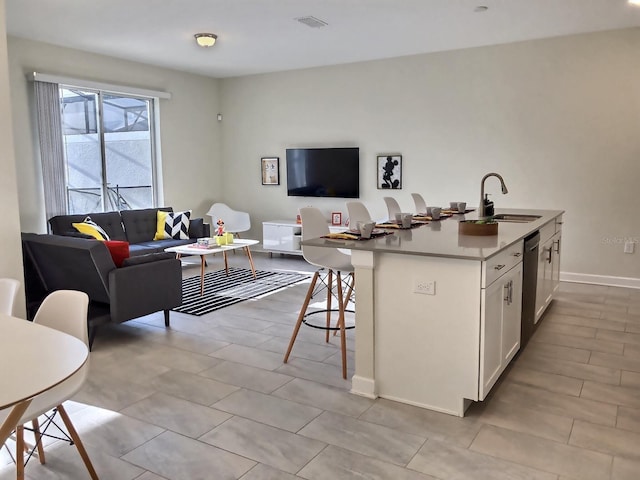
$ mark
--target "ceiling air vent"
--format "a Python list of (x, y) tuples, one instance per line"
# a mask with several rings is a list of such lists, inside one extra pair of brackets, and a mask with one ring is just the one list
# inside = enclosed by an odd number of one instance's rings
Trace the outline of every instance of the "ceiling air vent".
[(312, 28), (318, 28), (323, 27), (328, 25), (329, 24), (315, 17), (311, 16), (304, 16), (306, 17), (301, 17), (295, 18), (295, 20)]

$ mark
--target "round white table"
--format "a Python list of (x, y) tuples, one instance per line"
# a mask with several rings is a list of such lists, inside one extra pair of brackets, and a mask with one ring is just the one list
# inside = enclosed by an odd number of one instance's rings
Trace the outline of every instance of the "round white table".
[(88, 359), (88, 348), (81, 340), (62, 332), (18, 318), (0, 314), (0, 410), (12, 407), (11, 411), (0, 427), (0, 447), (4, 443), (16, 426), (29, 405), (32, 398), (54, 387), (68, 378), (80, 369)]

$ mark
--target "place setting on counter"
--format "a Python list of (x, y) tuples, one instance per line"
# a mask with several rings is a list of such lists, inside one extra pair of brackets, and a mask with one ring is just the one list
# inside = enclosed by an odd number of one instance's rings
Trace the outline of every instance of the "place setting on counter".
[(367, 240), (393, 234), (393, 232), (383, 230), (377, 227), (376, 222), (358, 222), (356, 229), (350, 229), (343, 232), (335, 232), (322, 236), (322, 238), (337, 240)]
[(466, 202), (450, 202), (449, 207), (426, 207), (426, 212), (412, 213), (404, 212), (396, 213), (394, 219), (374, 222), (358, 222), (356, 228), (352, 228), (341, 232), (332, 232), (322, 236), (321, 238), (333, 240), (352, 240), (361, 241), (373, 239), (388, 235), (393, 235), (394, 231), (399, 230), (408, 230), (426, 225), (432, 222), (438, 222), (457, 215), (462, 215), (474, 211), (474, 209), (466, 209)]

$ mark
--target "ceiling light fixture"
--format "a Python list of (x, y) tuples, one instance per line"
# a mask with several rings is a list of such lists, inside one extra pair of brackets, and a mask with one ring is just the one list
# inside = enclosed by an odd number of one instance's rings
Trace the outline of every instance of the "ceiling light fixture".
[(217, 39), (217, 35), (210, 33), (198, 33), (194, 35), (197, 44), (201, 47), (206, 48), (211, 47), (215, 44)]
[(629, 3), (636, 6), (640, 6), (640, 0), (629, 0)]
[(489, 9), (488, 8), (487, 6), (482, 5), (480, 6), (475, 7), (474, 12), (479, 13), (485, 12)]

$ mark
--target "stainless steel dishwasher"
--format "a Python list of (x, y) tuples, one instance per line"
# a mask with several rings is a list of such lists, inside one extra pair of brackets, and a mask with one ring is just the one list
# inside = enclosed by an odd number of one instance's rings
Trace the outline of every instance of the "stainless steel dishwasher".
[(536, 327), (535, 322), (536, 304), (537, 270), (538, 254), (540, 238), (540, 233), (537, 231), (524, 238), (523, 277), (522, 311), (521, 322), (521, 331), (520, 352), (521, 352), (533, 334)]

